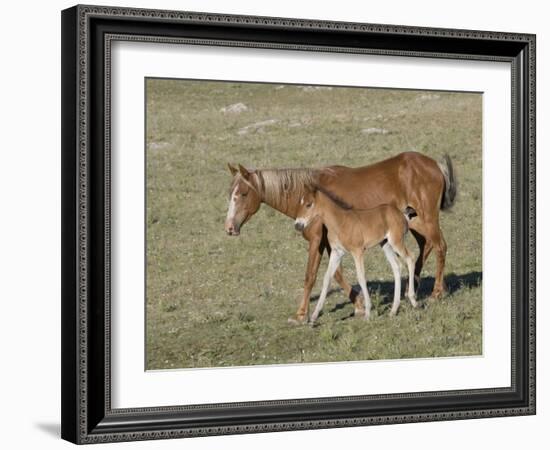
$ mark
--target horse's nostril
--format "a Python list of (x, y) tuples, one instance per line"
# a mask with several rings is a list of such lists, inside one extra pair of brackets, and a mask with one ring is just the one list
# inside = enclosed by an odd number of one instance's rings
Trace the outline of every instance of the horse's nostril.
[(239, 234), (239, 227), (238, 227), (234, 225), (226, 225), (225, 228), (227, 235), (234, 236), (238, 236)]
[(298, 231), (302, 231), (303, 229), (303, 224), (299, 223), (295, 223), (295, 229)]

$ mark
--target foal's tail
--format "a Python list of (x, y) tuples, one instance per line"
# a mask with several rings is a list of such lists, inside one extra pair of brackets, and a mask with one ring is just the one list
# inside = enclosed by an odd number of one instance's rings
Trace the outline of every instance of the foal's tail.
[(442, 197), (440, 206), (441, 210), (448, 210), (454, 205), (456, 197), (457, 191), (457, 184), (451, 159), (447, 153), (441, 162), (438, 162), (438, 165), (444, 177), (445, 183), (445, 189)]
[(408, 205), (405, 209), (405, 210), (403, 213), (408, 223), (413, 217), (417, 216), (416, 210), (413, 208), (409, 206)]
[(409, 206), (407, 206), (403, 212), (403, 215), (405, 219), (404, 224), (404, 236), (409, 230), (409, 224), (412, 219), (417, 216), (416, 210), (413, 208)]

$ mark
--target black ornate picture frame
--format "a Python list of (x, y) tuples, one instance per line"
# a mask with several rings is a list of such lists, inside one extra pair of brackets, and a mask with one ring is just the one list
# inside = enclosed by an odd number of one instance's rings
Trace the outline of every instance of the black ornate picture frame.
[[(88, 6), (76, 6), (62, 12), (62, 438), (78, 444), (214, 435), (492, 417), (535, 414), (535, 35), (524, 34), (321, 21)], [(110, 44), (116, 40), (246, 47), (254, 48), (424, 57), (460, 60), (503, 61), (511, 64), (512, 206), (512, 343), (511, 387), (501, 388), (286, 400), (128, 409), (112, 409), (111, 388), (110, 205)]]

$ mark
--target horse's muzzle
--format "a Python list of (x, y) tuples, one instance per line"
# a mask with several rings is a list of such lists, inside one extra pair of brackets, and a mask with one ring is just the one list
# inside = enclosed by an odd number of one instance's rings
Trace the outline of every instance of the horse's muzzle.
[(304, 229), (304, 224), (300, 222), (295, 222), (295, 224), (294, 226), (296, 231), (302, 232)]
[(228, 223), (226, 222), (225, 226), (225, 230), (228, 235), (231, 236), (239, 236), (240, 232), (240, 227), (236, 225), (233, 223)]

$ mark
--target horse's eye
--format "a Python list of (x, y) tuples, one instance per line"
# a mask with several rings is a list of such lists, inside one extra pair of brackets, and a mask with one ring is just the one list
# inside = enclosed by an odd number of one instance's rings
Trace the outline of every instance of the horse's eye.
[(306, 206), (307, 208), (311, 208), (312, 204), (313, 203), (307, 203)]
[(248, 192), (244, 193), (241, 193), (242, 198), (243, 197), (246, 197), (248, 194)]

